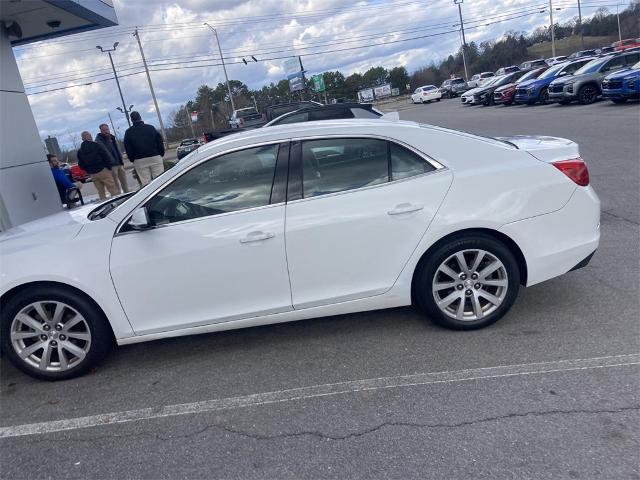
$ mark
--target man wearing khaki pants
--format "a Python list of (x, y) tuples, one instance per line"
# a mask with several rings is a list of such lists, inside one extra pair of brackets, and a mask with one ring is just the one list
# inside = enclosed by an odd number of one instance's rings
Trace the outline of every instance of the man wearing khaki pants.
[(118, 147), (116, 139), (111, 133), (108, 125), (103, 123), (99, 125), (99, 133), (95, 136), (95, 141), (102, 144), (111, 155), (112, 165), (111, 173), (117, 186), (125, 193), (129, 191), (127, 182), (126, 173), (122, 156)]
[(126, 130), (124, 137), (124, 142), (125, 150), (129, 158), (133, 163), (142, 186), (147, 185), (150, 181), (163, 173), (164, 169), (162, 157), (165, 153), (164, 143), (161, 134), (152, 126), (143, 122), (140, 115), (137, 111), (132, 111), (130, 118), (134, 124)]
[(83, 141), (80, 148), (77, 153), (78, 161), (78, 165), (89, 174), (98, 192), (100, 199), (106, 199), (105, 187), (108, 190), (112, 197), (120, 194), (120, 190), (116, 185), (111, 172), (111, 157), (105, 148), (100, 144), (92, 140), (92, 136), (90, 132), (84, 131), (81, 136)]

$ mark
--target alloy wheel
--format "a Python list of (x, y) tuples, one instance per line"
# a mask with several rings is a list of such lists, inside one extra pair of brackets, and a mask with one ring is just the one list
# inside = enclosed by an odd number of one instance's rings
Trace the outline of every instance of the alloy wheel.
[(508, 280), (507, 271), (501, 260), (489, 252), (478, 249), (461, 250), (451, 255), (440, 264), (433, 278), (432, 287), (432, 293), (437, 306), (443, 313), (452, 318), (463, 321), (475, 321), (483, 318), (497, 310), (505, 299), (508, 288)]
[(68, 304), (58, 301), (39, 301), (30, 304), (20, 310), (13, 319), (10, 329), (10, 338), (11, 344), (17, 355), (23, 362), (42, 371), (53, 372), (60, 372), (69, 370), (81, 364), (89, 352), (91, 345), (91, 332), (87, 322), (82, 314)]
[(594, 102), (596, 98), (597, 94), (597, 92), (595, 88), (590, 86), (586, 86), (581, 90), (580, 95), (580, 102), (584, 104), (589, 104)]

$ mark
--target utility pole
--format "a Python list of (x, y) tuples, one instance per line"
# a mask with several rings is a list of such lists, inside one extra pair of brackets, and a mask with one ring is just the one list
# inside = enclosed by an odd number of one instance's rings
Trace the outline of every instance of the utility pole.
[(191, 119), (191, 115), (187, 107), (187, 105), (185, 105), (185, 112), (186, 112), (190, 127), (191, 128), (192, 138), (195, 138), (195, 133), (193, 123)]
[(232, 93), (229, 82), (223, 55), (222, 52), (221, 47), (216, 29), (207, 23), (205, 21), (204, 25), (208, 26), (214, 33), (216, 40), (219, 52), (224, 73), (227, 87), (231, 104), (232, 110), (235, 111), (235, 106)]
[(581, 45), (581, 49), (584, 50), (584, 39), (582, 25), (581, 9), (581, 5), (580, 0), (577, 0), (578, 6), (578, 10), (579, 18), (578, 22), (579, 28), (580, 37)]
[(550, 20), (551, 43), (552, 45), (552, 57), (556, 57), (555, 48), (555, 35), (554, 30), (553, 11), (552, 0), (549, 0)]
[(136, 27), (133, 35), (136, 39), (138, 44), (149, 86), (151, 94), (159, 122), (163, 139), (166, 147), (167, 145), (167, 138), (161, 114), (159, 108), (155, 93), (146, 60), (137, 27)]
[(110, 112), (107, 112), (108, 116), (111, 126), (113, 133), (117, 140), (119, 140), (118, 134), (116, 129), (115, 128)]
[(616, 4), (617, 16), (617, 22), (619, 37), (619, 41), (621, 42), (622, 40), (620, 23), (619, 8), (619, 4)]
[(460, 24), (460, 28), (462, 39), (462, 52), (463, 62), (465, 74), (465, 80), (469, 79), (466, 60), (466, 40), (464, 31), (464, 27), (462, 14), (461, 9), (461, 5), (463, 2), (463, 0), (453, 0), (455, 5), (457, 4), (459, 11)]
[(131, 126), (129, 115), (127, 109), (123, 96), (119, 81), (114, 64), (112, 57), (111, 52), (115, 51), (120, 42), (115, 42), (112, 49), (103, 49), (100, 45), (95, 47), (104, 53), (108, 53), (114, 76), (120, 96), (122, 103), (125, 116), (129, 127)]

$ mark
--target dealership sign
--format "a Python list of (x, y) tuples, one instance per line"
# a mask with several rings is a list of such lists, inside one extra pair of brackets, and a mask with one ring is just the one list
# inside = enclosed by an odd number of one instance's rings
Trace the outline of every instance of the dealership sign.
[(323, 74), (317, 74), (312, 77), (313, 79), (314, 91), (317, 93), (323, 92), (325, 91), (325, 87), (324, 78)]
[(370, 88), (368, 89), (364, 89), (359, 91), (358, 93), (358, 97), (360, 102), (370, 102), (374, 100), (374, 90)]
[(374, 87), (374, 91), (375, 97), (376, 99), (388, 97), (392, 95), (392, 91), (390, 83), (385, 85)]
[(197, 122), (198, 118), (198, 113), (197, 111), (194, 111), (190, 112), (191, 121), (193, 122)]
[(289, 81), (289, 87), (291, 92), (302, 90), (304, 89), (304, 78), (299, 57), (287, 58), (283, 63), (283, 68), (287, 76), (287, 80)]

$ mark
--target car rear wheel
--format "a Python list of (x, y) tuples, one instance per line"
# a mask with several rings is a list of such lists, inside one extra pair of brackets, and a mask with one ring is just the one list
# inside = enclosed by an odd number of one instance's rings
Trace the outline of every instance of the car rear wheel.
[(436, 323), (447, 328), (459, 330), (469, 330), (485, 327), (499, 320), (512, 306), (517, 296), (520, 282), (520, 271), (514, 256), (504, 244), (489, 236), (479, 234), (471, 237), (459, 238), (436, 249), (419, 268), (414, 291), (417, 302)]
[(113, 344), (113, 335), (102, 312), (88, 299), (72, 291), (56, 287), (33, 288), (18, 294), (3, 305), (1, 321), (1, 334), (3, 350), (15, 367), (34, 377), (45, 380), (64, 380), (82, 375), (95, 365), (108, 351)]
[(580, 103), (584, 105), (591, 104), (597, 99), (598, 91), (596, 87), (592, 85), (586, 85), (581, 87), (578, 93), (578, 98)]

